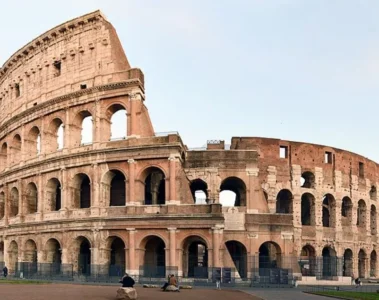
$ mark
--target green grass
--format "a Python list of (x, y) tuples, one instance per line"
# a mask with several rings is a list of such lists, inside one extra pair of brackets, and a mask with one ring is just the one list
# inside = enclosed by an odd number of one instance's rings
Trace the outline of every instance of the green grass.
[(0, 279), (0, 284), (32, 284), (30, 285), (37, 284), (48, 284), (52, 282), (47, 281), (29, 280), (24, 280), (22, 279), (16, 280)]
[(357, 299), (362, 300), (378, 300), (379, 298), (379, 293), (369, 292), (358, 292), (340, 291), (325, 291), (321, 292), (315, 292), (311, 294), (330, 296), (334, 296), (339, 297), (344, 299), (355, 300)]

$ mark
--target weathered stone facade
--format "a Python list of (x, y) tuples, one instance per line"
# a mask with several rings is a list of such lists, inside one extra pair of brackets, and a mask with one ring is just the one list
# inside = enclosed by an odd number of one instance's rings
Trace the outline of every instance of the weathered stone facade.
[[(350, 276), (352, 272), (363, 277), (378, 277), (376, 251), (378, 234), (376, 189), (379, 172), (378, 164), (358, 155), (330, 147), (263, 138), (232, 138), (231, 150), (225, 150), (224, 142), (208, 142), (207, 149), (188, 150), (177, 133), (155, 134), (145, 105), (144, 76), (140, 69), (131, 68), (113, 27), (100, 12), (94, 12), (56, 27), (37, 38), (14, 54), (0, 70), (0, 261), (4, 261), (12, 273), (16, 271), (18, 262), (70, 264), (75, 272), (86, 272), (87, 265), (100, 266), (98, 272), (108, 272), (109, 266), (121, 265), (132, 274), (141, 274), (141, 266), (176, 269), (179, 275), (186, 277), (196, 276), (196, 267), (235, 267), (239, 271), (237, 277), (252, 277), (252, 266), (267, 263), (285, 268), (290, 267), (297, 273), (314, 276), (311, 265), (306, 271), (287, 263), (286, 256), (309, 260), (314, 257), (344, 257), (343, 264), (329, 274), (335, 277)], [(126, 139), (111, 140), (111, 117), (119, 110), (126, 110)], [(92, 117), (92, 139), (90, 143), (82, 143), (83, 119)], [(224, 191), (232, 191), (236, 196), (235, 207), (222, 207), (219, 195)], [(195, 203), (198, 191), (207, 196), (204, 204)], [(58, 131), (62, 128), (63, 147), (58, 146)]]

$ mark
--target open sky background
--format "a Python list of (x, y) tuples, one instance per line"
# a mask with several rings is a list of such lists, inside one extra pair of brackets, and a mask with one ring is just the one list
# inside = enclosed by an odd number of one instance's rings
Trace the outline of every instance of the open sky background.
[(155, 131), (178, 131), (188, 147), (201, 147), (210, 139), (224, 139), (229, 144), (232, 136), (262, 136), (323, 144), (356, 152), (379, 162), (378, 113), (379, 105), (379, 1), (319, 0), (217, 0), (196, 0), (188, 1), (166, 0), (86, 0), (74, 1), (66, 0), (62, 2), (37, 0), (33, 1), (9, 1), (1, 3), (0, 34), (0, 66), (21, 47), (42, 33), (59, 24), (100, 8), (116, 29), (132, 66), (141, 68), (145, 74), (147, 103)]

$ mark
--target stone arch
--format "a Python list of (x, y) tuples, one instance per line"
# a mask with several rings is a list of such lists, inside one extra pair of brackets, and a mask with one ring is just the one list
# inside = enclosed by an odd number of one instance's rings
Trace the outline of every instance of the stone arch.
[(153, 166), (151, 166), (143, 170), (141, 174), (142, 181), (144, 184), (144, 205), (161, 205), (165, 204), (166, 198), (166, 184), (165, 179), (166, 177), (164, 171), (160, 168)]
[(343, 276), (351, 277), (353, 274), (353, 254), (352, 250), (348, 248), (349, 249), (345, 249), (343, 259), (344, 259), (343, 270)]
[(315, 197), (310, 193), (304, 193), (301, 198), (301, 221), (303, 226), (315, 226), (316, 224), (316, 218), (315, 201)]
[(345, 196), (342, 200), (341, 213), (341, 222), (343, 226), (348, 226), (352, 225), (352, 210), (353, 206), (352, 201), (349, 197)]
[(16, 164), (20, 162), (22, 159), (21, 147), (22, 143), (21, 137), (19, 134), (15, 134), (12, 140), (11, 149), (12, 155), (11, 153), (12, 160), (12, 164)]
[(317, 263), (316, 258), (316, 252), (315, 248), (311, 245), (307, 244), (308, 245), (303, 246), (301, 251), (300, 258), (301, 272), (303, 276), (315, 276), (316, 272), (316, 267)]
[(367, 207), (365, 201), (362, 199), (361, 198), (358, 202), (357, 215), (357, 224), (355, 224), (359, 227), (364, 228), (366, 227), (366, 219)]
[(276, 243), (272, 241), (267, 241), (263, 243), (262, 243), (260, 247), (259, 248), (259, 272), (260, 276), (268, 276), (270, 273), (271, 269), (281, 268), (281, 254), (282, 252), (280, 246)]
[(32, 239), (28, 239), (25, 243), (24, 254), (24, 258), (22, 259), (26, 262), (35, 263), (37, 263), (37, 246), (36, 242)]
[(61, 270), (62, 260), (62, 250), (61, 243), (55, 238), (51, 238), (46, 242), (45, 246), (46, 258), (45, 271), (46, 271), (53, 275), (56, 274), (60, 274)]
[(238, 273), (240, 278), (247, 278), (247, 250), (244, 244), (238, 241), (232, 240), (225, 242), (225, 244), (226, 248), (234, 264), (233, 268), (234, 267)]
[(63, 121), (59, 118), (54, 118), (50, 123), (48, 130), (45, 134), (49, 136), (46, 145), (46, 149), (48, 153), (52, 153), (58, 150), (59, 150), (63, 149), (64, 145), (64, 125)]
[(76, 174), (73, 178), (73, 188), (74, 192), (73, 199), (73, 204), (74, 208), (90, 208), (91, 206), (91, 183), (90, 179), (88, 175), (84, 173), (78, 173), (80, 174)]
[(358, 253), (358, 274), (359, 278), (366, 278), (366, 267), (367, 255), (365, 250), (364, 249), (360, 249)]
[(371, 254), (370, 255), (370, 277), (376, 278), (377, 276), (377, 254), (375, 250), (372, 250)]
[(127, 112), (125, 106), (122, 104), (117, 103), (113, 103), (107, 108), (106, 112), (107, 120), (108, 120), (107, 127), (108, 125), (110, 129), (106, 128), (103, 130), (108, 133), (109, 137), (109, 140), (114, 140), (125, 139), (128, 134), (127, 133)]
[(377, 214), (375, 205), (371, 205), (370, 216), (371, 234), (374, 235), (377, 233)]
[(18, 253), (19, 249), (17, 242), (13, 240), (13, 241), (10, 242), (8, 249), (8, 265), (9, 273), (13, 274), (16, 272), (18, 263)]
[(314, 189), (315, 187), (315, 176), (312, 172), (308, 171), (304, 172), (303, 171), (301, 178), (302, 176), (301, 183), (301, 187), (305, 188), (309, 188)]
[(27, 184), (25, 194), (25, 200), (26, 200), (24, 205), (26, 214), (29, 214), (36, 213), (38, 209), (38, 192), (36, 184), (33, 182), (31, 182)]
[(2, 145), (0, 154), (1, 160), (1, 170), (5, 170), (3, 169), (7, 168), (7, 163), (8, 151), (8, 147), (6, 142), (5, 141)]
[(49, 211), (59, 211), (62, 207), (61, 186), (61, 185), (60, 181), (56, 178), (52, 178), (48, 180), (46, 187), (46, 195), (47, 199), (46, 204), (46, 210)]
[(243, 180), (237, 177), (226, 177), (222, 182), (220, 186), (220, 191), (219, 202), (224, 206), (246, 206), (246, 185)]
[(70, 132), (73, 143), (73, 147), (78, 147), (82, 145), (92, 144), (93, 140), (93, 120), (92, 113), (88, 110), (83, 110), (79, 112), (78, 112), (75, 117), (73, 122), (73, 126), (70, 127)]
[(208, 201), (208, 186), (206, 182), (201, 179), (198, 178), (191, 181), (190, 186), (191, 193), (195, 204), (206, 204)]
[(30, 159), (31, 159), (39, 155), (41, 151), (41, 133), (39, 127), (35, 126), (33, 126), (28, 133), (27, 138), (24, 138), (25, 147), (27, 150), (28, 148), (27, 153)]
[(17, 188), (15, 187), (13, 187), (10, 192), (10, 212), (9, 216), (12, 217), (14, 217), (18, 215), (19, 213), (19, 192)]
[(166, 245), (163, 239), (156, 235), (149, 235), (142, 240), (140, 248), (145, 250), (142, 253), (143, 257), (140, 258), (140, 261), (142, 261), (143, 276), (154, 277), (165, 277), (166, 269), (166, 255), (165, 251)]
[(282, 189), (284, 190), (280, 190), (277, 196), (276, 201), (276, 213), (290, 214), (293, 213), (293, 196), (291, 192), (287, 189)]
[(4, 262), (4, 242), (2, 241), (0, 241), (0, 263), (3, 262)]
[(109, 276), (117, 276), (119, 277), (123, 275), (125, 271), (126, 266), (126, 262), (125, 249), (126, 248), (125, 243), (122, 238), (121, 238), (117, 236), (111, 236), (107, 239), (107, 243), (109, 246), (110, 251), (109, 254), (110, 256), (108, 260), (109, 262)]
[(207, 278), (208, 274), (208, 245), (205, 239), (198, 235), (192, 235), (185, 238), (182, 243), (183, 255), (183, 277)]
[(81, 235), (77, 237), (74, 241), (73, 245), (73, 249), (74, 261), (73, 259), (74, 264), (73, 268), (76, 273), (88, 276), (91, 274), (91, 265), (92, 261), (91, 256), (91, 251), (92, 245), (90, 240), (86, 237)]
[(377, 190), (375, 185), (372, 185), (369, 193), (370, 197), (370, 199), (375, 201), (377, 198)]
[(0, 220), (4, 218), (5, 214), (5, 194), (2, 190), (2, 192), (0, 192)]
[(322, 219), (323, 227), (330, 227), (335, 228), (336, 224), (336, 202), (334, 196), (328, 193), (329, 194), (324, 195), (323, 199), (322, 208)]
[(102, 182), (102, 188), (104, 193), (105, 193), (104, 197), (106, 200), (107, 205), (112, 206), (125, 206), (126, 202), (126, 189), (125, 185), (126, 181), (126, 177), (122, 171), (115, 169), (113, 169), (106, 172), (103, 177)]
[(322, 277), (325, 279), (332, 279), (332, 277), (337, 276), (338, 266), (336, 252), (333, 248), (329, 246), (325, 246), (322, 251)]

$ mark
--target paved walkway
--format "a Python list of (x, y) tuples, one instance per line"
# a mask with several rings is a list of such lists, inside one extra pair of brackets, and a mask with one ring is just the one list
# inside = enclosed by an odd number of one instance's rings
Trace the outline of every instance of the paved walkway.
[(292, 288), (288, 289), (284, 288), (277, 288), (263, 289), (256, 288), (243, 291), (245, 292), (258, 297), (265, 300), (321, 300), (332, 300), (328, 297), (319, 296), (303, 293), (300, 289)]

